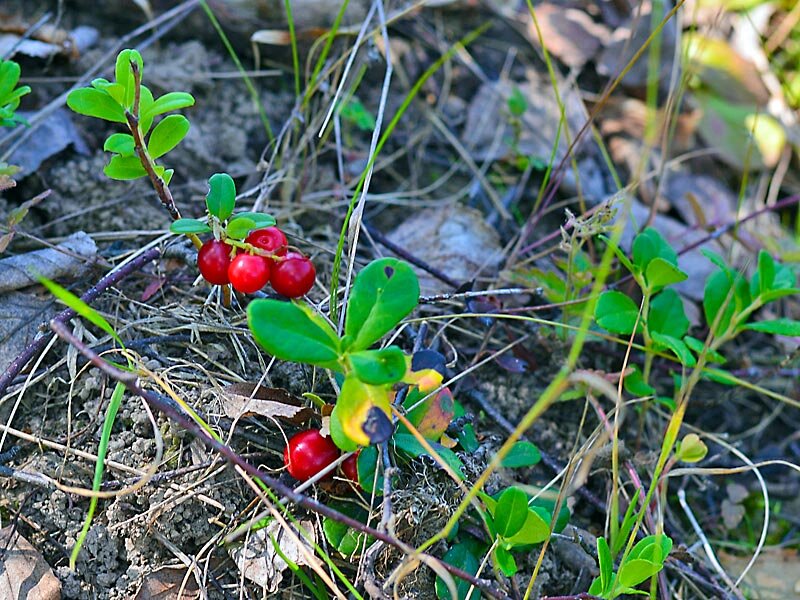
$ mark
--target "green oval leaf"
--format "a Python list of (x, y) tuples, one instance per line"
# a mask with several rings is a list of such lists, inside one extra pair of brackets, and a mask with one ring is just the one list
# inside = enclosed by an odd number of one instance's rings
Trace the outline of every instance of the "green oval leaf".
[(687, 279), (688, 275), (666, 260), (660, 257), (656, 257), (650, 261), (647, 267), (645, 277), (647, 284), (651, 291), (655, 291), (669, 285), (681, 282)]
[(522, 440), (517, 442), (513, 445), (508, 453), (502, 460), (501, 465), (506, 468), (519, 468), (532, 466), (538, 464), (541, 460), (541, 455), (537, 447), (530, 442)]
[(743, 328), (749, 330), (757, 331), (770, 334), (788, 336), (800, 336), (800, 321), (782, 318), (772, 320), (755, 322), (746, 324)]
[(544, 516), (539, 512), (547, 513), (546, 509), (537, 508), (528, 508), (524, 524), (516, 534), (510, 537), (505, 539), (506, 543), (512, 546), (527, 546), (541, 543), (551, 535), (549, 523), (551, 515)]
[(622, 334), (630, 334), (634, 329), (639, 313), (639, 307), (626, 295), (617, 291), (606, 291), (599, 297), (595, 309), (595, 319), (600, 326), (610, 332)]
[(156, 125), (151, 134), (148, 143), (148, 152), (154, 160), (164, 155), (178, 145), (188, 133), (190, 126), (188, 119), (182, 115), (169, 115), (162, 120)]
[(245, 238), (251, 230), (257, 228), (256, 223), (253, 219), (240, 215), (238, 215), (229, 221), (226, 228), (226, 232), (229, 237), (240, 240)]
[[(462, 542), (455, 545), (449, 549), (442, 559), (446, 563), (459, 568), (471, 574), (475, 575), (478, 571), (480, 564), (479, 558), (470, 550), (470, 546), (466, 543)], [(472, 592), (467, 595), (471, 587), (469, 582), (456, 578), (455, 581), (458, 600), (480, 600), (480, 591), (472, 587)], [(437, 575), (435, 587), (437, 597), (441, 600), (451, 600), (451, 595), (446, 583)]]
[(5, 104), (5, 98), (10, 95), (20, 79), (21, 71), (20, 65), (14, 61), (6, 61), (0, 60), (0, 105)]
[(651, 300), (647, 321), (648, 332), (665, 334), (678, 338), (683, 337), (689, 329), (690, 323), (685, 314), (684, 306), (679, 294), (671, 289), (665, 289)]
[(247, 310), (249, 328), (258, 344), (270, 354), (282, 360), (305, 363), (338, 370), (339, 340), (329, 324), (305, 305), (271, 299), (258, 299), (251, 302)]
[(218, 173), (211, 176), (209, 180), (209, 191), (206, 197), (206, 203), (208, 212), (223, 221), (230, 217), (234, 209), (236, 192), (235, 184), (231, 176), (226, 173)]
[(658, 257), (673, 265), (677, 266), (678, 259), (677, 254), (660, 233), (652, 227), (648, 227), (636, 236), (632, 245), (633, 264), (638, 268), (641, 273), (645, 273), (648, 266), (652, 260)]
[(103, 148), (106, 151), (118, 154), (122, 156), (133, 156), (135, 153), (135, 144), (133, 136), (129, 134), (119, 133), (115, 133), (108, 137), (105, 142)]
[(207, 224), (200, 220), (187, 218), (182, 218), (172, 222), (170, 226), (170, 232), (178, 234), (187, 234), (194, 233), (194, 234), (210, 232), (211, 230)]
[(686, 344), (681, 340), (669, 335), (653, 332), (651, 335), (652, 339), (656, 344), (669, 349), (676, 355), (681, 363), (688, 367), (692, 367), (696, 365), (696, 360)]
[(520, 531), (528, 517), (528, 496), (520, 489), (512, 486), (503, 491), (499, 498), (493, 515), (495, 527), (497, 534), (506, 538), (510, 538)]
[(142, 118), (150, 118), (168, 112), (192, 106), (194, 105), (195, 100), (191, 94), (184, 92), (170, 92), (160, 97), (153, 102), (147, 110), (142, 109)]
[(140, 77), (140, 84), (143, 77), (143, 61), (139, 52), (133, 49), (123, 49), (117, 56), (115, 67), (115, 81), (125, 89), (124, 100), (124, 106), (129, 109), (133, 106), (135, 93), (134, 77), (131, 68), (131, 63), (135, 62), (138, 66)]
[[(703, 306), (707, 325), (712, 328), (717, 320), (714, 333), (718, 335), (727, 330), (735, 310), (735, 303), (731, 293), (733, 275), (721, 270), (713, 273), (707, 279), (704, 290)], [(724, 305), (724, 312), (719, 315)]]
[(119, 123), (126, 123), (125, 113), (123, 107), (114, 100), (111, 96), (104, 92), (93, 88), (80, 88), (69, 93), (67, 99), (67, 104), (71, 110), (79, 114), (92, 117)]
[(419, 299), (419, 282), (411, 266), (404, 262), (393, 258), (385, 258), (372, 262), (359, 273), (355, 279), (348, 303), (345, 325), (345, 334), (348, 341), (347, 350), (365, 350), (393, 328), (416, 307)]
[(273, 226), (277, 223), (273, 216), (266, 213), (254, 212), (243, 212), (236, 215), (235, 218), (243, 217), (252, 220), (255, 224), (255, 229), (259, 229)]
[(406, 358), (402, 351), (396, 346), (391, 346), (380, 350), (372, 350), (350, 353), (348, 355), (354, 374), (365, 383), (375, 385), (395, 383), (401, 380), (406, 370)]
[(134, 156), (126, 156), (114, 155), (111, 159), (108, 165), (104, 166), (104, 173), (109, 177), (116, 180), (131, 180), (146, 176), (147, 174), (138, 157)]

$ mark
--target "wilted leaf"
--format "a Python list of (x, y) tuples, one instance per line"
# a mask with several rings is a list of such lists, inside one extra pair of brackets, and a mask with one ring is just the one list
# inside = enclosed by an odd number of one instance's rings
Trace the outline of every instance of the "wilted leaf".
[(194, 600), (200, 597), (200, 594), (195, 577), (191, 575), (187, 576), (187, 568), (183, 566), (164, 566), (145, 576), (141, 586), (133, 600)]
[(302, 402), (286, 390), (279, 388), (256, 387), (255, 385), (247, 383), (237, 383), (224, 387), (220, 395), (220, 399), (225, 414), (232, 419), (257, 415), (272, 418), (281, 419), (297, 425), (304, 424), (314, 417), (315, 413), (312, 409), (304, 406)]
[(14, 526), (9, 526), (0, 530), (0, 548), (4, 549), (0, 557), (0, 598), (11, 600), (23, 600), (27, 599), (46, 600), (59, 600), (61, 596), (61, 584), (39, 551), (22, 536), (16, 530)]

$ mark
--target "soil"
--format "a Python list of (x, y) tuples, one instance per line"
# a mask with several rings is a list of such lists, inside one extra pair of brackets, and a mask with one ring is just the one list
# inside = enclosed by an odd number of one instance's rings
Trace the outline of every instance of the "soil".
[[(248, 416), (235, 423), (225, 414), (225, 385), (247, 383), (282, 389), (309, 405), (309, 393), (333, 403), (336, 388), (324, 372), (269, 359), (257, 346), (247, 328), (244, 297), (223, 309), (218, 292), (198, 280), (190, 243), (165, 234), (171, 221), (146, 180), (116, 183), (103, 175), (103, 140), (118, 129), (111, 124), (71, 115), (83, 144), (73, 145), (49, 157), (0, 196), (0, 224), (22, 202), (48, 189), (51, 195), (31, 210), (6, 252), (19, 255), (83, 230), (98, 243), (98, 255), (80, 275), (60, 282), (79, 295), (115, 264), (154, 242), (168, 247), (162, 257), (108, 290), (91, 305), (110, 320), (148, 374), (147, 387), (184, 400), (238, 452), (292, 485), (280, 462), (284, 439), (297, 428), (266, 416)], [(61, 582), (61, 597), (78, 599), (177, 598), (179, 585), (164, 583), (164, 596), (146, 595), (142, 583), (162, 577), (166, 565), (201, 581), (199, 597), (213, 598), (266, 597), (261, 587), (243, 576), (222, 540), (263, 508), (252, 489), (235, 470), (160, 413), (152, 420), (141, 399), (125, 394), (112, 431), (102, 489), (120, 494), (100, 501), (74, 571), (68, 561), (87, 514), (89, 498), (0, 473), (0, 526), (13, 522), (38, 549)], [(145, 83), (158, 93), (179, 89), (194, 94), (189, 137), (164, 159), (176, 172), (170, 187), (184, 217), (203, 217), (207, 178), (223, 171), (236, 177), (241, 208), (257, 206), (273, 214), (295, 244), (313, 257), (319, 278), (310, 300), (324, 311), (345, 203), (367, 162), (370, 135), (344, 119), (340, 139), (315, 137), (335, 90), (335, 78), (300, 113), (295, 103), (292, 57), (288, 46), (261, 46), (262, 67), (278, 70), (253, 79), (257, 97), (280, 141), (271, 143), (246, 84), (201, 10), (196, 9), (157, 41), (145, 34), (124, 45), (144, 44)], [(533, 208), (545, 170), (515, 166), (509, 138), (492, 133), (476, 151), (463, 129), (467, 107), (508, 115), (507, 99), (484, 86), (479, 93), (489, 108), (471, 106), (480, 84), (504, 78), (504, 92), (548, 76), (542, 62), (514, 23), (499, 20), (503, 9), (457, 1), (401, 17), (391, 27), (397, 70), (385, 116), (390, 120), (411, 85), (448, 46), (482, 22), (492, 22), (469, 62), (452, 60), (411, 105), (383, 153), (391, 159), (376, 170), (364, 219), (385, 235), (415, 211), (471, 209), (491, 231), (492, 249), (510, 255), (524, 216)], [(457, 447), (468, 485), (479, 478), (509, 433), (502, 419), (515, 427), (561, 369), (572, 341), (542, 324), (457, 318), (459, 313), (497, 311), (551, 302), (534, 289), (517, 296), (431, 302), (422, 311), (432, 332), (423, 341), (451, 360), (449, 375), (461, 380), (452, 387), (478, 434), (474, 453)], [(42, 474), (66, 486), (89, 489), (112, 383), (62, 342), (53, 344), (28, 380), (18, 378), (0, 401), (5, 440), (0, 452), (21, 448), (6, 464), (19, 472)], [(585, 394), (555, 403), (525, 434), (548, 458), (532, 468), (499, 470), (483, 486), (492, 495), (513, 484), (540, 489), (583, 450), (586, 484), (564, 500), (571, 513), (568, 527), (552, 540), (539, 566), (531, 597), (578, 595), (586, 591), (598, 572), (594, 538), (604, 534), (610, 486), (609, 446), (590, 447), (612, 405), (607, 398)], [(734, 468), (741, 463), (725, 444), (733, 444), (751, 460), (800, 460), (797, 410), (749, 389), (704, 382), (697, 388), (686, 421), (709, 434), (710, 464)], [(147, 21), (132, 3), (45, 2), (12, 2), (1, 10), (32, 24), (48, 10), (66, 32), (80, 25), (98, 29), (97, 44), (74, 57), (17, 57), (34, 90), (22, 106), (35, 112), (63, 93), (73, 80), (99, 64), (129, 32)], [(462, 500), (461, 490), (430, 460), (424, 457), (400, 465), (390, 499), (393, 532), (405, 545), (418, 546), (440, 531)], [(752, 474), (683, 479), (710, 538), (754, 546), (761, 525), (760, 488)], [(667, 527), (683, 555), (668, 564), (666, 597), (715, 597), (726, 585), (707, 564), (689, 521), (670, 495)], [(798, 392), (796, 340), (750, 337), (725, 353), (732, 371), (754, 370), (753, 382), (796, 400)], [(645, 409), (629, 409), (622, 435), (624, 465), (648, 480), (666, 424), (664, 408), (653, 402)], [(405, 558), (395, 548), (377, 546), (374, 560), (327, 551), (360, 593), (391, 597), (393, 573)], [(257, 28), (283, 29), (283, 20), (255, 2), (214, 4), (246, 69), (255, 61), (248, 37)], [(771, 543), (796, 548), (798, 474), (769, 466), (762, 471), (779, 514), (769, 531)], [(358, 97), (373, 116), (378, 110), (384, 68), (377, 38), (357, 57)], [(454, 257), (464, 266), (459, 281), (479, 271), (474, 287), (497, 289), (527, 278), (526, 266), (493, 262), (487, 271), (474, 256)], [(488, 564), (482, 574), (513, 596), (523, 596), (539, 557), (538, 549), (516, 554), (518, 574), (508, 578)], [(578, 155), (591, 187), (585, 197), (606, 198), (612, 178), (596, 147), (586, 143)], [(605, 374), (620, 370), (625, 348), (592, 341), (580, 359), (579, 368)], [(529, 240), (544, 238), (564, 223), (563, 206), (580, 211), (572, 172), (557, 193), (558, 208), (540, 221)], [(435, 572), (420, 565), (397, 583), (396, 592), (403, 598), (435, 598)], [(744, 521), (727, 529), (721, 517), (727, 482), (745, 486)], [(318, 27), (330, 26), (330, 10), (316, 23), (313, 11), (303, 15), (299, 63), (304, 66)], [(100, 330), (75, 318), (70, 323), (84, 342), (106, 351), (113, 346)], [(390, 251), (365, 230), (361, 238), (356, 267)], [(298, 576), (286, 571), (280, 594), (286, 597), (312, 597)], [(514, 361), (490, 360), (462, 378), (462, 372), (514, 341)], [(154, 478), (139, 489), (129, 490), (157, 457), (160, 438), (164, 453)], [(343, 488), (323, 485), (308, 492), (321, 500), (353, 496)], [(330, 60), (345, 62), (353, 39), (336, 39)], [(414, 345), (417, 323), (397, 337), (407, 351)], [(606, 81), (595, 73), (580, 80), (594, 94)], [(672, 374), (657, 364), (654, 380), (669, 390)], [(361, 501), (376, 524), (385, 505)], [(31, 320), (43, 322), (60, 307), (48, 303)], [(433, 545), (428, 552), (441, 558), (451, 545), (451, 539)], [(427, 274), (431, 293), (454, 289)], [(531, 315), (557, 321), (563, 314), (558, 307)], [(293, 508), (294, 517), (313, 519), (321, 533), (321, 517)], [(48, 297), (38, 288), (22, 290), (38, 303)], [(406, 244), (405, 255), (438, 258)], [(497, 168), (478, 177), (475, 169), (496, 161)], [(175, 4), (152, 1), (156, 16)], [(363, 2), (347, 20), (360, 24)], [(553, 265), (546, 256), (535, 264), (548, 271)], [(21, 325), (17, 337), (33, 335)], [(464, 166), (462, 154), (479, 166)], [(764, 344), (757, 354), (748, 343)]]

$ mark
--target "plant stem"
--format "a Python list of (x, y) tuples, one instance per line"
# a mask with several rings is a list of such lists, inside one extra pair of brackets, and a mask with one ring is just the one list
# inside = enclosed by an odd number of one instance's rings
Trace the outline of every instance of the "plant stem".
[[(155, 163), (148, 153), (140, 126), (139, 113), (141, 90), (141, 75), (138, 63), (131, 61), (130, 66), (134, 81), (134, 104), (131, 111), (126, 110), (125, 114), (130, 132), (134, 140), (135, 150), (162, 204), (167, 210), (173, 220), (181, 219), (181, 216), (167, 183), (155, 172)], [(186, 234), (198, 250), (202, 247), (202, 243), (196, 234)]]

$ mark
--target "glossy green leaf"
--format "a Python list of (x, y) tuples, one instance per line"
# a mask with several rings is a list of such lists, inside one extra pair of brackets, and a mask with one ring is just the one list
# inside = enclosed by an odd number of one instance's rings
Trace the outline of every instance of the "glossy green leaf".
[(617, 291), (605, 291), (599, 298), (595, 307), (595, 318), (599, 326), (613, 333), (630, 334), (635, 328), (640, 308), (626, 295)]
[(648, 561), (639, 559), (626, 560), (619, 570), (617, 586), (623, 588), (633, 588), (656, 574), (663, 568), (663, 564)]
[(169, 92), (154, 100), (147, 110), (142, 110), (142, 118), (157, 116), (164, 113), (192, 106), (194, 105), (195, 100), (191, 94), (184, 92)]
[(143, 78), (143, 61), (139, 52), (133, 49), (124, 49), (117, 56), (115, 67), (115, 75), (116, 83), (120, 84), (125, 90), (124, 101), (123, 105), (127, 108), (131, 108), (134, 102), (135, 90), (134, 79), (131, 67), (132, 62), (137, 64), (139, 69), (140, 83)]
[(596, 543), (599, 568), (600, 574), (599, 573), (600, 587), (599, 592), (592, 593), (599, 593), (603, 595), (607, 594), (610, 590), (613, 582), (613, 561), (608, 544), (604, 537), (598, 537)]
[(132, 180), (148, 175), (137, 156), (127, 156), (113, 155), (108, 165), (104, 166), (104, 173), (109, 177), (116, 180)]
[(770, 334), (788, 336), (800, 336), (800, 321), (782, 318), (772, 320), (755, 322), (744, 325), (743, 329), (761, 332)]
[(541, 455), (537, 447), (530, 442), (522, 440), (515, 443), (511, 448), (506, 456), (502, 460), (501, 465), (506, 468), (518, 468), (534, 466), (541, 461)]
[[(328, 544), (334, 548), (344, 556), (351, 556), (361, 551), (372, 543), (373, 539), (363, 532), (358, 531), (344, 524), (325, 516), (321, 525)], [(355, 503), (349, 502), (335, 501), (330, 503), (330, 507), (360, 522), (366, 522), (367, 518), (366, 511)]]
[(210, 232), (211, 230), (209, 226), (204, 222), (196, 219), (184, 218), (173, 221), (169, 228), (171, 233), (182, 234), (189, 234), (191, 233), (196, 234)]
[(652, 227), (648, 227), (635, 237), (632, 247), (633, 262), (640, 272), (646, 273), (647, 268), (651, 261), (656, 258), (661, 258), (670, 264), (677, 266), (677, 254), (660, 233)]
[(234, 218), (238, 218), (240, 217), (249, 219), (253, 221), (255, 225), (254, 229), (259, 229), (274, 226), (276, 222), (274, 217), (266, 213), (254, 212), (244, 212), (236, 214)]
[(6, 60), (0, 60), (0, 104), (5, 100), (6, 96), (10, 95), (16, 86), (21, 76), (21, 68), (19, 64), (14, 61)]
[(254, 220), (242, 215), (237, 215), (229, 221), (226, 227), (226, 232), (228, 236), (234, 239), (241, 240), (245, 238), (252, 230), (257, 228)]
[(541, 543), (550, 537), (551, 533), (549, 524), (552, 516), (546, 509), (535, 507), (532, 508), (528, 507), (524, 523), (518, 532), (512, 536), (505, 539), (506, 544), (513, 547), (529, 546)]
[(134, 156), (135, 152), (135, 142), (133, 136), (129, 134), (119, 133), (115, 133), (108, 137), (105, 141), (103, 148), (106, 151), (118, 154), (122, 156)]
[(654, 388), (645, 382), (641, 371), (637, 365), (630, 365), (631, 371), (627, 376), (626, 374), (623, 384), (626, 391), (630, 394), (636, 397), (646, 397), (653, 396), (656, 392), (655, 388)]
[[(412, 457), (417, 457), (429, 454), (428, 452), (412, 434), (397, 433), (392, 438), (396, 449)], [(434, 442), (430, 442), (431, 446), (448, 466), (462, 478), (464, 477), (462, 462), (454, 452)]]
[(646, 537), (635, 544), (629, 555), (629, 559), (644, 559), (653, 562), (663, 563), (673, 547), (673, 542), (671, 538), (664, 534), (654, 534)]
[(218, 173), (211, 176), (209, 180), (209, 191), (206, 197), (206, 204), (209, 213), (215, 216), (222, 221), (226, 220), (233, 212), (235, 204), (236, 191), (235, 184), (231, 176), (226, 173)]
[[(473, 575), (477, 574), (480, 564), (480, 559), (471, 550), (468, 544), (462, 542), (454, 545), (447, 552), (441, 560), (450, 565), (455, 566)], [(458, 596), (458, 600), (479, 600), (481, 596), (479, 591), (473, 588), (471, 593), (467, 596), (471, 586), (469, 582), (455, 578), (455, 582)], [(435, 586), (436, 595), (441, 600), (451, 600), (450, 592), (443, 579), (437, 576)]]
[(357, 467), (359, 484), (366, 494), (371, 494), (373, 491), (373, 485), (377, 485), (376, 493), (381, 496), (383, 488), (383, 477), (379, 475), (376, 482), (375, 478), (375, 472), (377, 468), (379, 454), (377, 446), (369, 446), (364, 448), (359, 452), (357, 460)]
[(521, 489), (512, 486), (505, 489), (498, 499), (497, 505), (494, 511), (493, 517), (496, 531), (498, 535), (508, 538), (513, 536), (521, 530), (528, 516), (528, 497)]
[(709, 327), (716, 325), (714, 332), (718, 335), (727, 330), (735, 310), (735, 306), (732, 291), (732, 280), (730, 275), (723, 271), (717, 271), (708, 277), (704, 290), (703, 307), (706, 320)]
[(392, 329), (417, 306), (419, 295), (419, 285), (417, 277), (410, 265), (395, 258), (384, 258), (372, 262), (356, 276), (348, 303), (345, 324), (345, 348), (354, 351), (367, 349)]
[(147, 145), (148, 147), (148, 152), (153, 159), (158, 159), (177, 146), (184, 138), (188, 133), (190, 126), (188, 119), (182, 115), (169, 115), (160, 121), (155, 127), (150, 135)]
[(70, 109), (79, 114), (92, 117), (119, 123), (126, 123), (126, 119), (124, 109), (110, 96), (106, 93), (92, 88), (80, 88), (69, 93), (67, 97), (67, 104)]
[(688, 275), (663, 258), (659, 257), (654, 257), (647, 266), (645, 278), (648, 286), (651, 291), (656, 291), (666, 286), (681, 282), (687, 279)]
[(374, 385), (378, 385), (395, 383), (401, 380), (406, 370), (406, 358), (403, 352), (396, 346), (391, 346), (378, 350), (371, 350), (349, 353), (348, 357), (354, 373), (362, 382)]
[(696, 365), (696, 360), (686, 345), (682, 340), (670, 335), (652, 332), (651, 336), (656, 345), (667, 348), (674, 353), (682, 364), (688, 367), (692, 367)]
[(706, 347), (704, 342), (696, 338), (689, 336), (684, 336), (683, 340), (686, 345), (699, 356), (701, 353), (705, 353), (707, 362), (723, 364), (728, 360), (717, 351), (712, 351)]
[(494, 563), (506, 577), (510, 577), (517, 573), (518, 568), (515, 559), (511, 552), (502, 546), (497, 546), (493, 552)]
[(321, 366), (327, 368), (337, 368), (337, 361), (339, 357), (339, 340), (331, 326), (321, 317), (317, 315), (305, 304), (279, 301), (272, 299), (256, 299), (249, 304), (247, 311), (249, 327), (256, 341), (265, 351), (278, 359)]
[(678, 338), (683, 337), (689, 329), (690, 323), (685, 314), (683, 301), (678, 293), (670, 288), (659, 293), (651, 300), (647, 322), (648, 332), (666, 334)]
[(764, 292), (771, 290), (774, 282), (776, 273), (775, 262), (771, 255), (766, 250), (762, 249), (759, 253), (758, 258), (758, 266), (757, 271), (753, 276), (751, 280), (751, 286), (750, 291), (752, 296), (755, 297)]

